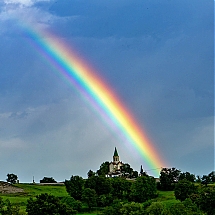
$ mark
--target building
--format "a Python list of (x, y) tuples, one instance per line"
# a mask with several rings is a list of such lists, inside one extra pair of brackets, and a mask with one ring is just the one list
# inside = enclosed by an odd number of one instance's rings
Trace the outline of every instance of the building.
[(122, 175), (121, 170), (121, 166), (125, 165), (120, 161), (120, 160), (116, 147), (115, 148), (113, 157), (113, 161), (111, 163), (110, 161), (109, 168), (109, 174), (108, 172), (109, 177), (115, 176), (114, 177)]

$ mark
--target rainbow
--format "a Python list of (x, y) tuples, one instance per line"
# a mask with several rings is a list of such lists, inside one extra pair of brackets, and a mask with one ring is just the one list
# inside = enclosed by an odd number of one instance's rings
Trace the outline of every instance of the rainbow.
[(40, 50), (57, 70), (67, 81), (78, 89), (92, 103), (94, 107), (96, 106), (102, 116), (107, 120), (111, 121), (120, 131), (123, 137), (136, 148), (143, 158), (144, 162), (144, 168), (155, 169), (157, 174), (159, 175), (160, 167), (165, 165), (153, 145), (147, 137), (146, 133), (141, 128), (131, 113), (113, 91), (89, 64), (78, 55), (69, 45), (64, 43), (57, 37), (39, 28), (33, 28), (29, 26), (24, 29), (36, 48)]

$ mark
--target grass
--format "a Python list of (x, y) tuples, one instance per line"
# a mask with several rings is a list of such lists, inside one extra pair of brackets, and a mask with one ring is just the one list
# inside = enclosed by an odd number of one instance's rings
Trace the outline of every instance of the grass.
[(64, 185), (46, 185), (28, 184), (17, 184), (13, 186), (15, 186), (23, 189), (25, 191), (22, 193), (8, 194), (4, 194), (0, 193), (0, 197), (5, 201), (7, 198), (12, 204), (19, 205), (22, 212), (24, 212), (26, 207), (27, 201), (30, 197), (34, 198), (38, 195), (44, 193), (52, 194), (53, 195), (59, 197), (63, 197), (68, 196), (68, 194)]
[[(38, 195), (44, 193), (52, 194), (53, 195), (59, 197), (64, 197), (69, 196), (66, 190), (65, 185), (50, 185), (26, 184), (17, 184), (13, 186), (15, 186), (23, 189), (24, 191), (23, 193), (9, 194), (1, 194), (0, 192), (0, 197), (4, 198), (2, 199), (4, 200), (9, 199), (12, 204), (16, 204), (20, 206), (20, 210), (24, 212), (26, 207), (27, 201), (30, 197), (34, 198)], [(180, 202), (179, 201), (175, 199), (174, 192), (175, 191), (158, 191), (158, 197), (153, 200), (154, 201), (161, 202), (165, 204), (168, 207), (175, 203)], [(90, 213), (77, 213), (80, 215), (97, 215), (96, 211), (94, 211)]]
[(178, 199), (177, 201), (174, 195), (174, 191), (158, 191), (158, 196), (155, 200), (163, 203), (168, 207), (172, 205), (173, 204), (180, 202)]
[(77, 213), (77, 215), (97, 215), (99, 213), (94, 212), (96, 213)]
[(23, 189), (25, 194), (23, 195), (32, 196), (30, 197), (35, 197), (35, 196), (40, 194), (45, 193), (51, 194), (58, 197), (63, 197), (68, 196), (68, 194), (64, 185), (63, 184), (57, 185), (46, 185), (28, 184), (16, 184), (15, 186)]

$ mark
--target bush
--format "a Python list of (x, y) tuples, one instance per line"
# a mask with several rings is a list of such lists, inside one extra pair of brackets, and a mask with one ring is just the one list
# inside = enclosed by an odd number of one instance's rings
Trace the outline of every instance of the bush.
[(168, 214), (167, 210), (163, 203), (159, 202), (154, 202), (147, 208), (146, 213), (146, 214), (153, 215), (164, 215)]
[(192, 214), (198, 215), (203, 214), (195, 203), (193, 202), (192, 201), (190, 198), (188, 198), (184, 201), (183, 202), (184, 206), (186, 207), (189, 212), (190, 210), (190, 214), (192, 211)]
[(105, 208), (102, 213), (104, 215), (141, 215), (145, 214), (145, 211), (143, 206), (141, 203), (131, 202), (122, 204), (124, 203), (117, 201), (115, 201), (113, 205)]
[(40, 183), (58, 183), (51, 177), (44, 177), (41, 181), (40, 179)]
[(200, 190), (199, 194), (191, 196), (192, 201), (197, 204), (200, 208), (202, 210), (208, 214), (209, 215), (214, 215), (215, 213), (215, 188), (205, 188), (201, 190)]
[(170, 214), (173, 215), (187, 215), (189, 214), (187, 210), (187, 209), (183, 203), (175, 203), (177, 204), (173, 204), (169, 209)]
[(5, 201), (5, 203), (1, 197), (0, 198), (0, 214), (3, 215), (21, 215), (22, 213), (21, 214), (19, 206), (16, 206), (12, 205), (10, 201), (8, 200)]
[(194, 184), (194, 183), (191, 182), (185, 179), (181, 180), (175, 185), (174, 193), (176, 198), (177, 199), (181, 201), (183, 201), (191, 195), (191, 194), (196, 193), (197, 190)]
[(77, 211), (81, 211), (82, 207), (82, 205), (81, 201), (77, 200), (76, 201), (73, 197), (67, 196), (69, 197), (64, 197), (60, 199), (62, 203), (67, 205), (67, 207), (71, 208)]
[(37, 198), (34, 201), (31, 197), (27, 202), (26, 211), (28, 214), (29, 215), (65, 215), (76, 214), (76, 211), (69, 207), (67, 207), (67, 205), (62, 203), (58, 198), (52, 195), (45, 193), (46, 194), (41, 194), (35, 197)]
[(118, 200), (114, 200), (112, 206), (105, 207), (103, 211), (102, 210), (102, 215), (120, 215), (120, 209), (121, 209), (123, 204)]
[(144, 209), (142, 205), (142, 204), (134, 202), (130, 202), (132, 203), (127, 203), (123, 204), (123, 205), (120, 210), (120, 213), (118, 214), (127, 215), (139, 215), (144, 214)]

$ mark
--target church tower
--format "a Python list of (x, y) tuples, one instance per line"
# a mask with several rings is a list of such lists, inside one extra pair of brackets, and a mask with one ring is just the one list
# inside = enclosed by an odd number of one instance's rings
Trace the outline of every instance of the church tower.
[(113, 156), (113, 160), (114, 161), (110, 162), (109, 167), (109, 174), (108, 172), (109, 177), (116, 176), (122, 175), (121, 174), (121, 166), (125, 165), (120, 161), (118, 153), (116, 147), (115, 148)]
[(113, 157), (113, 162), (119, 163), (117, 162), (121, 161), (119, 159), (119, 157), (116, 147), (115, 148), (115, 149)]

